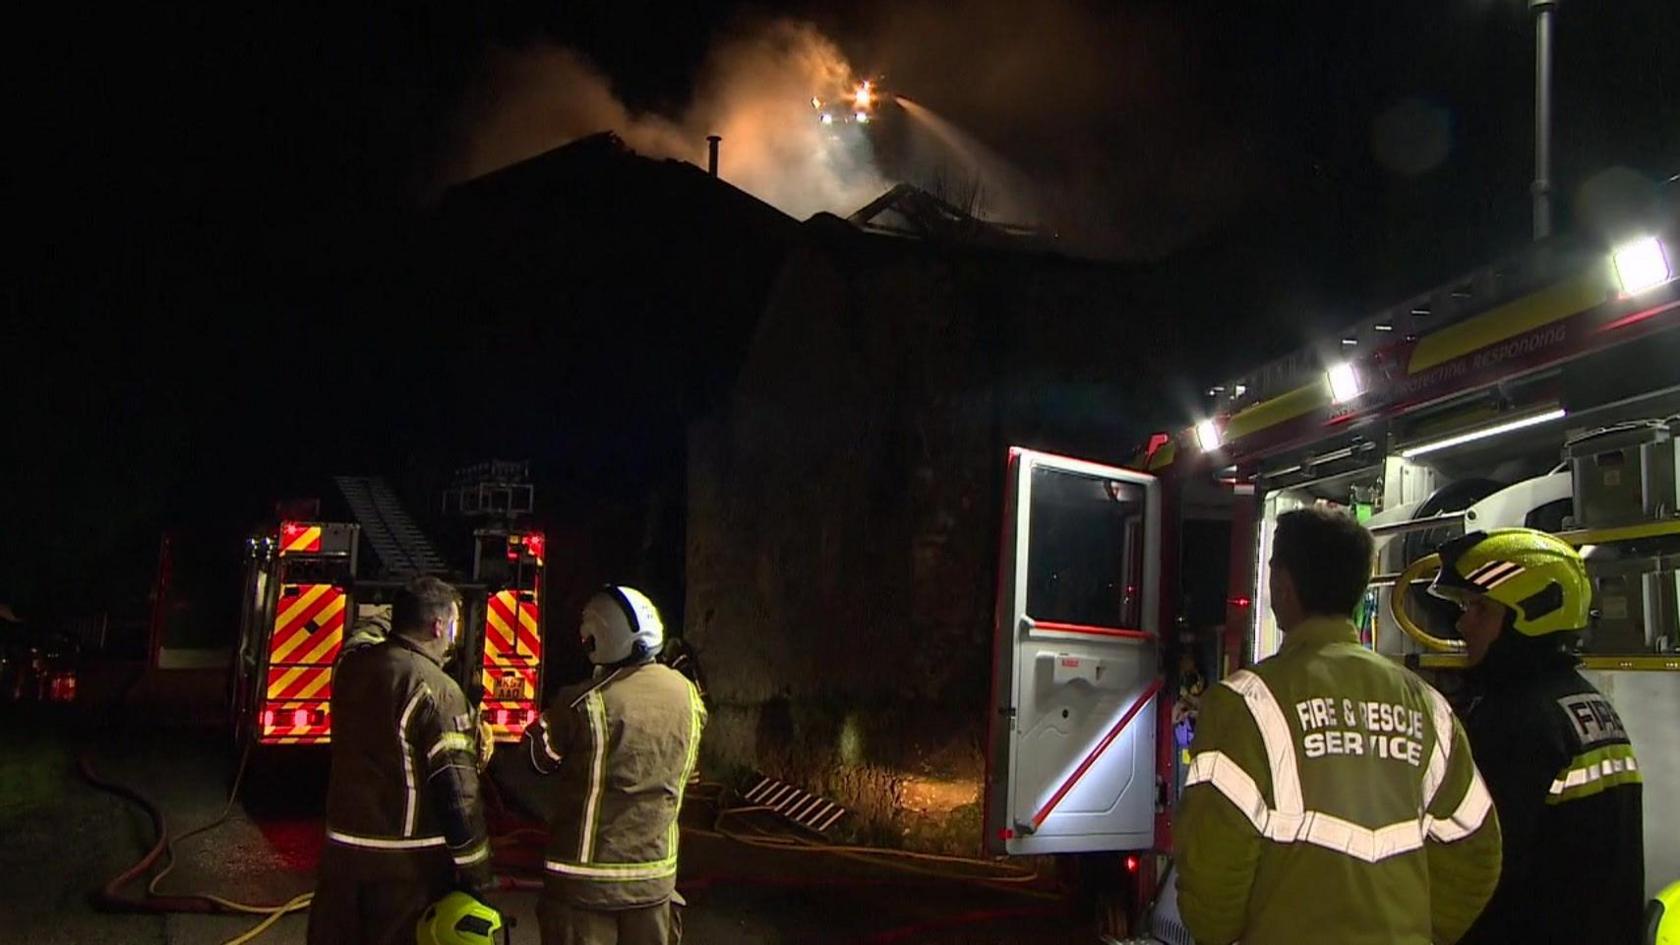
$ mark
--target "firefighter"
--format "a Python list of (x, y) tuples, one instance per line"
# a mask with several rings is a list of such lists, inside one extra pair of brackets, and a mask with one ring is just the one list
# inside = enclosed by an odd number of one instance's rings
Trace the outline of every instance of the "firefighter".
[(678, 815), (685, 788), (695, 768), (706, 712), (695, 686), (679, 672), (655, 661), (665, 641), (662, 620), (652, 601), (634, 588), (610, 585), (590, 598), (582, 612), (581, 642), (595, 668), (592, 679), (561, 690), (524, 737), (534, 768), (551, 779), (555, 805), (537, 914), (543, 945), (673, 945), (681, 940), (680, 899), (675, 890), (678, 849)]
[(362, 647), (342, 658), (334, 674), (331, 707), (334, 728), (326, 812), (327, 832), (307, 933), (309, 945), (412, 945), (421, 913), (452, 889), (477, 893), (490, 886), (489, 849), (480, 801), (472, 718), (460, 687), (440, 669), (459, 636), (460, 597), (448, 583), (422, 576), (399, 591), (393, 604), (392, 632), (384, 642)]
[(1467, 645), (1469, 698), (1464, 718), (1472, 749), (1494, 800), (1504, 833), (1504, 870), (1492, 901), (1465, 938), (1465, 942), (1634, 942), (1638, 938), (1644, 891), (1640, 773), (1632, 745), (1614, 707), (1576, 671), (1573, 643), (1588, 623), (1592, 589), (1581, 557), (1566, 542), (1543, 532), (1520, 528), (1471, 533), (1440, 546), (1441, 570), (1429, 590), (1464, 607), (1457, 626)]
[(1370, 534), (1348, 516), (1316, 508), (1286, 513), (1275, 524), (1269, 581), (1270, 601), (1284, 640), (1278, 654), (1209, 688), (1203, 697), (1176, 834), (1181, 914), (1194, 938), (1204, 945), (1322, 942), (1424, 945), (1457, 941), (1493, 892), (1499, 869), (1499, 825), (1461, 728), (1443, 697), (1413, 674), (1361, 646), (1351, 616), (1363, 598), (1371, 572), (1373, 544)]

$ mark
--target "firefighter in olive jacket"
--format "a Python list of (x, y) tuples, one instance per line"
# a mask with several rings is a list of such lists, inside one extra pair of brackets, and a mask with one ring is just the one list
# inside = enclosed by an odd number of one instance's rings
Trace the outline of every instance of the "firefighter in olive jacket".
[(695, 769), (706, 712), (695, 686), (680, 672), (654, 661), (663, 644), (663, 627), (657, 609), (645, 595), (630, 587), (610, 586), (595, 595), (584, 608), (581, 631), (583, 646), (596, 666), (593, 680), (562, 689), (525, 736), (525, 748), (538, 772), (549, 775), (556, 804), (551, 825), (538, 915), (543, 945), (672, 945), (680, 940), (679, 898), (675, 891), (679, 831), (677, 819), (686, 785)]
[(394, 632), (386, 639), (345, 654), (334, 671), (331, 707), (333, 730), (326, 816), (327, 837), (307, 929), (308, 945), (412, 945), (420, 914), (452, 888), (476, 893), (490, 885), (490, 853), (479, 796), (475, 726), (462, 690), (441, 668), (459, 632), (459, 598), (453, 588), (436, 578), (417, 578), (398, 594), (393, 609)]
[(1181, 913), (1194, 938), (1204, 945), (1334, 942), (1340, 945), (1449, 945), (1460, 938), (1487, 901), (1499, 877), (1499, 823), (1460, 726), (1443, 697), (1414, 675), (1361, 646), (1351, 619), (1371, 575), (1372, 539), (1352, 518), (1314, 508), (1280, 516), (1275, 530), (1269, 590), (1284, 641), (1278, 654), (1213, 686), (1205, 695), (1176, 832)]

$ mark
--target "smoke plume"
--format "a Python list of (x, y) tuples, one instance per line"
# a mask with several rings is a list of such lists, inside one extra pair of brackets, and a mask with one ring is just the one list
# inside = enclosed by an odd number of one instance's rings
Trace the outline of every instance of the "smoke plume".
[(813, 95), (837, 94), (855, 82), (852, 69), (835, 45), (806, 23), (779, 21), (734, 34), (712, 48), (694, 85), (694, 96), (685, 110), (673, 116), (634, 112), (616, 97), (607, 78), (576, 52), (548, 43), (493, 49), (480, 80), (466, 97), (453, 158), (443, 167), (440, 183), (446, 185), (482, 175), (588, 135), (611, 129), (640, 153), (706, 164), (706, 135), (722, 135), (720, 176), (784, 211), (801, 219), (821, 210), (849, 214), (887, 189), (863, 136), (837, 138), (816, 121), (810, 103)]

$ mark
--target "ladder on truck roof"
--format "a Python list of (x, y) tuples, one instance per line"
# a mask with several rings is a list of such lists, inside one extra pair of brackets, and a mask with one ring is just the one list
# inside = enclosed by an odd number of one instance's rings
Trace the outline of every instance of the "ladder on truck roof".
[(381, 477), (334, 476), (334, 481), (380, 561), (386, 578), (399, 578), (443, 572), (446, 568), (442, 558), (407, 512), (395, 494)]

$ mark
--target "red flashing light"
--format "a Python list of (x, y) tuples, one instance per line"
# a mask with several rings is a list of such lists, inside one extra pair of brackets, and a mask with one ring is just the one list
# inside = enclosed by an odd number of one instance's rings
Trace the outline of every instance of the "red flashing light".
[(265, 731), (272, 730), (275, 726), (275, 720), (276, 714), (274, 709), (265, 709), (262, 715), (262, 726)]
[(281, 525), (281, 538), (283, 546), (288, 545), (300, 537), (306, 531), (307, 527), (305, 524), (294, 522), (283, 522)]
[(295, 728), (303, 728), (309, 726), (309, 714), (307, 709), (296, 709), (292, 715), (292, 726)]
[(1000, 838), (1005, 841), (1014, 839), (1015, 833), (1013, 829), (1008, 827), (1005, 827), (1000, 830)]
[(1140, 861), (1136, 854), (1126, 856), (1125, 866), (1128, 873), (1135, 873), (1139, 871)]
[(505, 727), (508, 723), (509, 719), (509, 711), (504, 708), (497, 709), (495, 713), (496, 725)]
[(540, 564), (545, 556), (546, 540), (542, 533), (532, 533), (524, 536), (524, 545), (528, 553), (537, 560)]
[(529, 708), (524, 711), (523, 716), (524, 724), (528, 726), (534, 723), (538, 712), (533, 708)]
[(1252, 599), (1246, 596), (1241, 596), (1228, 599), (1228, 604), (1240, 608), (1249, 608), (1252, 604)]

